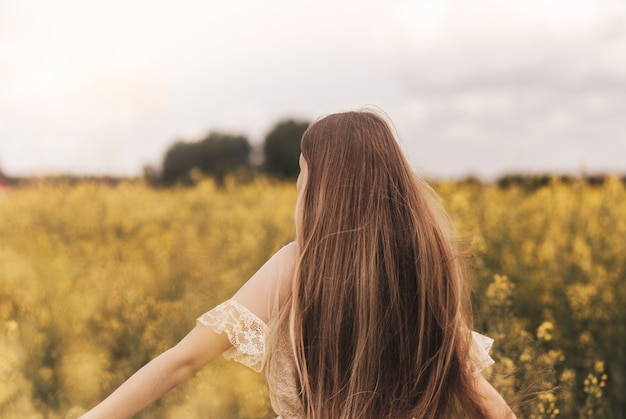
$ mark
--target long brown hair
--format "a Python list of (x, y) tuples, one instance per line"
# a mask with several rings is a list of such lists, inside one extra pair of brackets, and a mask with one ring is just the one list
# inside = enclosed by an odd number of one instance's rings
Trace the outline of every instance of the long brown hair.
[(450, 235), (445, 216), (432, 191), (413, 174), (389, 126), (381, 116), (369, 111), (332, 114), (312, 124), (302, 138), (301, 149), (308, 168), (308, 178), (303, 191), (297, 236), (298, 257), (288, 318), (301, 398), (307, 418), (440, 418), (463, 413), (470, 417), (484, 417), (474, 388), (469, 354), (471, 322), (469, 292), (462, 273), (462, 259)]

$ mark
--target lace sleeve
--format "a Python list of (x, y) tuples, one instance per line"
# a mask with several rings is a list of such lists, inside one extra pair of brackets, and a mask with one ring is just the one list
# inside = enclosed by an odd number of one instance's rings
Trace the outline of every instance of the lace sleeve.
[(265, 362), (266, 338), (269, 332), (269, 328), (261, 319), (240, 303), (231, 299), (222, 303), (198, 318), (197, 323), (209, 328), (219, 334), (225, 333), (233, 346), (223, 353), (224, 357), (241, 363), (258, 372), (262, 370)]
[(489, 352), (493, 344), (494, 340), (486, 336), (473, 331), (472, 332), (472, 344), (470, 350), (470, 355), (474, 372), (478, 373), (494, 364), (494, 361), (489, 354)]

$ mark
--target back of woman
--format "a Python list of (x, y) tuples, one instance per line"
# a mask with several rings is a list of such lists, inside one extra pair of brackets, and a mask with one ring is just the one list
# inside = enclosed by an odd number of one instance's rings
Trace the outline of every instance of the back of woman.
[(176, 345), (146, 364), (106, 399), (84, 415), (85, 419), (131, 417), (221, 354), (261, 372), (266, 364), (273, 409), (282, 419), (375, 418), (437, 418), (448, 417), (495, 418), (514, 417), (507, 404), (478, 371), (493, 363), (487, 352), (492, 340), (472, 332), (469, 292), (463, 276), (463, 259), (452, 240), (445, 215), (435, 201), (433, 192), (413, 175), (386, 121), (372, 112), (351, 112), (327, 116), (309, 127), (302, 139), (296, 210), (296, 242), (286, 246), (269, 259), (233, 297), (199, 317), (195, 328)]
[(447, 417), (462, 409), (469, 417), (486, 417), (474, 387), (474, 370), (470, 357), (472, 339), (469, 294), (462, 273), (462, 259), (451, 239), (443, 212), (435, 203), (432, 194), (413, 174), (385, 120), (371, 112), (349, 112), (329, 116), (313, 124), (304, 134), (301, 145), (304, 164), (297, 207), (297, 259), (291, 300), (282, 319), (288, 319), (298, 384), (307, 418), (374, 418)]

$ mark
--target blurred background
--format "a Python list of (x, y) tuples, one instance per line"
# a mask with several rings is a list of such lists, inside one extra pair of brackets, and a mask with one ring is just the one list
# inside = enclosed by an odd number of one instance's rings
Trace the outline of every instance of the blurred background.
[(200, 139), (213, 129), (246, 137), (252, 145), (260, 144), (276, 122), (288, 117), (309, 121), (332, 112), (374, 105), (390, 115), (413, 165), (434, 178), (478, 177), (489, 180), (508, 173), (624, 173), (626, 166), (626, 2), (619, 0), (558, 0), (294, 1), (113, 0), (104, 2), (25, 0), (0, 1), (0, 167), (7, 176), (69, 174), (139, 176), (147, 165), (158, 169), (166, 152), (175, 141)]
[[(145, 0), (73, 1), (0, 0), (0, 378), (0, 418), (74, 419), (108, 395), (132, 373), (185, 335), (199, 315), (230, 296), (276, 251), (292, 239), (300, 136), (310, 122), (329, 113), (368, 106), (384, 111), (392, 121), (412, 165), (432, 183), (470, 254), (475, 329), (494, 338), (494, 367), (484, 373), (523, 418), (626, 418), (626, 305), (626, 218), (626, 0), (599, 0), (247, 1)], [(274, 418), (262, 375), (219, 359), (136, 417), (141, 418)]]

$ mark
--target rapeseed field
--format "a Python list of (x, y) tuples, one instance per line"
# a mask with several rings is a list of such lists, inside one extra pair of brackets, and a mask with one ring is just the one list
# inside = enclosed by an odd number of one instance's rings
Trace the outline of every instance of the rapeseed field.
[[(259, 178), (246, 183), (228, 179), (220, 188), (207, 178), (188, 188), (155, 189), (139, 181), (128, 181), (112, 186), (85, 181), (72, 186), (44, 180), (15, 188), (0, 200), (0, 418), (74, 418), (108, 394), (141, 365), (172, 345), (194, 327), (196, 317), (232, 295), (269, 256), (294, 238), (293, 213), (296, 197), (295, 184)], [(626, 327), (626, 190), (619, 178), (608, 178), (602, 186), (555, 180), (543, 187), (530, 190), (518, 185), (506, 188), (469, 182), (439, 182), (434, 185), (456, 228), (461, 243), (467, 247), (472, 275), (476, 330), (497, 339), (492, 354), (497, 363), (485, 373), (505, 397), (517, 404), (521, 418), (625, 418)], [(138, 416), (143, 418), (272, 418), (263, 376), (220, 358)]]

